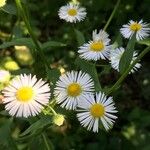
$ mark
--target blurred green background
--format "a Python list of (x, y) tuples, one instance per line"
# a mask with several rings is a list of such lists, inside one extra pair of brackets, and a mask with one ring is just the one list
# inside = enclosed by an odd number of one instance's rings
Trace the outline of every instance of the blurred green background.
[[(112, 150), (150, 150), (150, 102), (149, 104), (150, 96), (150, 54), (147, 54), (141, 61), (142, 66), (139, 71), (131, 75), (129, 75), (123, 84), (117, 91), (113, 93), (114, 98), (118, 111), (118, 118), (112, 130), (108, 133), (102, 130), (97, 133), (92, 133), (81, 127), (75, 116), (75, 113), (65, 111), (56, 106), (56, 109), (66, 115), (66, 123), (61, 127), (50, 126), (46, 131), (51, 149), (62, 150)], [(83, 22), (75, 24), (74, 26), (59, 19), (58, 15), (58, 11), (61, 6), (66, 4), (69, 1), (61, 0), (24, 0), (26, 11), (29, 10), (28, 16), (32, 25), (33, 30), (41, 43), (44, 43), (48, 41), (58, 41), (58, 43), (53, 42), (54, 46), (45, 48), (44, 54), (45, 53), (48, 61), (52, 68), (57, 69), (61, 71), (65, 70), (78, 69), (78, 67), (74, 64), (78, 54), (77, 55), (78, 44), (74, 28), (83, 33), (86, 41), (91, 40), (91, 34), (94, 29), (100, 29), (104, 27), (115, 5), (116, 0), (80, 0), (81, 4), (87, 9), (87, 18)], [(0, 104), (0, 150), (12, 150), (17, 148), (20, 150), (46, 150), (41, 135), (35, 136), (28, 140), (24, 140), (23, 142), (15, 142), (11, 139), (17, 137), (19, 134), (29, 127), (30, 123), (37, 121), (33, 119), (10, 118), (3, 110), (4, 106)], [(150, 0), (122, 0), (114, 17), (107, 30), (112, 40), (112, 44), (117, 40), (119, 45), (126, 46), (127, 41), (120, 36), (119, 31), (120, 27), (131, 19), (138, 21), (142, 19), (146, 22), (150, 23)], [(24, 37), (29, 37), (27, 30), (24, 23), (14, 15), (8, 14), (0, 10), (0, 44), (4, 44), (4, 42), (9, 42), (14, 39), (20, 39)], [(32, 60), (34, 62), (25, 64), (20, 61), (16, 55), (15, 47), (11, 46), (0, 50), (0, 68), (5, 68), (4, 64), (9, 60), (14, 61), (17, 65), (16, 69), (12, 69), (6, 68), (14, 75), (24, 72), (31, 72), (45, 78), (45, 73), (41, 61)], [(98, 73), (101, 73), (99, 79), (103, 88), (110, 86), (118, 79), (119, 75), (117, 72), (111, 69), (108, 62), (99, 61), (98, 63), (106, 64), (104, 67), (97, 67)], [(9, 0), (6, 8), (13, 13), (15, 13), (15, 4), (13, 0)], [(140, 53), (146, 46), (137, 44), (135, 49)], [(31, 62), (31, 60), (27, 59), (27, 62)], [(22, 40), (21, 42), (28, 42)]]

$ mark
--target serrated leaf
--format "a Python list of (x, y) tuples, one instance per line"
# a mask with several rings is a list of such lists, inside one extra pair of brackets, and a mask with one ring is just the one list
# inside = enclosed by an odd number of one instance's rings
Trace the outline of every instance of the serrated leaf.
[(136, 35), (135, 33), (129, 41), (127, 45), (126, 49), (123, 54), (120, 60), (119, 66), (119, 70), (122, 75), (124, 72), (129, 66), (132, 60), (134, 51), (134, 48), (136, 40)]
[(51, 122), (51, 117), (49, 116), (45, 116), (39, 120), (31, 125), (30, 127), (23, 132), (20, 136), (24, 136), (30, 133), (33, 134), (37, 133), (36, 132), (41, 130), (45, 128), (43, 127), (47, 127), (46, 126), (51, 124), (52, 120)]
[(2, 49), (7, 48), (11, 46), (16, 46), (14, 45), (19, 46), (20, 46), (24, 45), (32, 49), (34, 49), (34, 45), (31, 38), (20, 38), (16, 39), (11, 40), (13, 41), (8, 42), (4, 42), (4, 43), (0, 45), (0, 49)]
[(83, 33), (82, 35), (82, 31), (81, 33), (80, 31), (75, 29), (74, 32), (75, 30), (76, 37), (78, 44), (78, 46), (80, 46), (84, 44), (85, 43), (85, 39)]
[(6, 5), (2, 8), (2, 12), (3, 11), (7, 13), (12, 15), (16, 15), (16, 11), (17, 13), (16, 8), (13, 4), (8, 4)]
[(47, 77), (54, 85), (58, 79), (60, 75), (60, 71), (57, 69), (50, 69), (47, 71), (48, 73)]
[(150, 38), (149, 38), (142, 40), (138, 41), (139, 44), (150, 46)]
[(97, 71), (95, 65), (91, 63), (88, 62), (88, 61), (80, 59), (81, 58), (77, 58), (75, 61), (75, 64), (83, 71), (89, 74), (92, 78), (94, 82), (96, 92), (97, 91), (103, 90), (102, 89), (97, 75)]
[(51, 93), (53, 93), (56, 81), (58, 80), (61, 74), (59, 70), (57, 69), (51, 69), (47, 70), (47, 80), (48, 78), (51, 83), (52, 81), (51, 89)]
[(60, 42), (54, 41), (50, 41), (46, 42), (42, 44), (42, 48), (43, 50), (47, 50), (52, 47), (62, 47), (67, 45), (65, 44)]

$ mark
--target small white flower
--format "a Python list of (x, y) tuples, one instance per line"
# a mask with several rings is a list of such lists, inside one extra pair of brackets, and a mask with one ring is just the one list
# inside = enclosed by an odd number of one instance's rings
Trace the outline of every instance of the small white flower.
[[(116, 48), (116, 49), (111, 51), (110, 56), (110, 60), (112, 68), (113, 68), (119, 72), (119, 63), (122, 56), (125, 50), (123, 47), (119, 47), (121, 48)], [(134, 73), (137, 69), (141, 67), (141, 64), (137, 63), (131, 71), (130, 73)], [(137, 58), (136, 55), (137, 57), (137, 53), (135, 52), (134, 52), (133, 57), (131, 63)]]
[(83, 46), (79, 47), (79, 48), (78, 52), (81, 58), (88, 60), (92, 60), (96, 61), (100, 59), (105, 59), (109, 57), (109, 53), (111, 48), (110, 43), (110, 39), (107, 37), (109, 36), (105, 31), (101, 30), (100, 30), (98, 34), (96, 29), (94, 32), (93, 30), (93, 37), (92, 41), (88, 41), (90, 42), (84, 44)]
[(135, 32), (136, 32), (136, 39), (139, 40), (145, 39), (145, 38), (149, 36), (150, 32), (149, 24), (143, 22), (143, 20), (140, 20), (139, 22), (131, 20), (130, 20), (128, 24), (124, 25), (123, 26), (120, 30), (122, 35), (126, 38), (129, 39), (132, 37)]
[(87, 12), (86, 14), (86, 9), (82, 7), (79, 6), (79, 4), (69, 3), (65, 6), (63, 6), (59, 9), (58, 14), (60, 18), (60, 19), (67, 20), (65, 21), (73, 23), (79, 22), (83, 20), (84, 20), (84, 17), (85, 19)]
[(107, 98), (103, 93), (99, 92), (100, 93), (96, 93), (96, 96), (88, 94), (88, 96), (79, 103), (77, 111), (77, 117), (80, 122), (82, 126), (87, 128), (87, 130), (93, 130), (93, 132), (98, 132), (100, 122), (100, 120), (106, 130), (109, 130), (113, 125), (115, 121), (114, 121), (117, 117), (113, 114), (117, 112), (116, 108), (114, 105), (114, 101), (113, 103), (112, 97)]
[(87, 73), (83, 73), (82, 71), (76, 72), (78, 71), (70, 71), (72, 72), (68, 72), (65, 74), (61, 75), (59, 79), (56, 84), (56, 87), (54, 91), (54, 94), (56, 98), (57, 103), (61, 104), (60, 106), (67, 109), (72, 110), (76, 109), (76, 107), (79, 101), (83, 101), (82, 100), (86, 95), (87, 93), (91, 93), (94, 89), (94, 84), (91, 78)]
[(41, 111), (43, 108), (43, 106), (48, 104), (50, 96), (50, 89), (48, 84), (40, 79), (38, 82), (36, 76), (26, 75), (25, 74), (19, 76), (14, 79), (13, 80), (8, 87), (4, 88), (3, 92), (4, 96), (3, 102), (5, 105), (5, 109), (10, 112), (9, 113), (10, 115), (20, 117), (25, 117), (34, 116), (41, 112)]

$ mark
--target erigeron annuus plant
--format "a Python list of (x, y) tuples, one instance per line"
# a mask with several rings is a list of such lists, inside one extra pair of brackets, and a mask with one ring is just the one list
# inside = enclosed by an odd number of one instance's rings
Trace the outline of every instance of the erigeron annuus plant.
[[(150, 48), (148, 47), (138, 54), (134, 49), (136, 42), (147, 38), (150, 34), (150, 29), (148, 24), (142, 21), (130, 21), (129, 24), (123, 26), (120, 31), (123, 36), (128, 39), (127, 46), (123, 48), (121, 44), (116, 48), (111, 41), (111, 35), (108, 34), (106, 30), (112, 19), (118, 6), (120, 1), (118, 1), (108, 21), (103, 29), (93, 29), (91, 40), (84, 42), (80, 41), (83, 39), (83, 34), (79, 31), (75, 29), (80, 44), (77, 50), (77, 57), (76, 64), (81, 68), (77, 70), (73, 69), (65, 72), (53, 81), (51, 81), (55, 76), (56, 70), (52, 69), (43, 52), (42, 45), (37, 39), (32, 29), (22, 2), (19, 0), (15, 0), (18, 13), (18, 17), (22, 16), (22, 20), (24, 21), (32, 40), (34, 47), (32, 53), (35, 57), (35, 61), (38, 61), (38, 57), (41, 59), (45, 73), (45, 79), (37, 79), (36, 75), (21, 74), (10, 82), (10, 84), (3, 89), (3, 104), (5, 105), (5, 109), (12, 117), (27, 117), (39, 115), (39, 120), (41, 121), (43, 130), (39, 130), (36, 134), (43, 133), (51, 122), (59, 126), (62, 125), (66, 117), (55, 110), (56, 106), (66, 109), (68, 111), (73, 110), (82, 126), (94, 132), (100, 132), (99, 128), (101, 123), (106, 131), (112, 128), (117, 118), (117, 109), (113, 97), (110, 96), (121, 84), (128, 74), (133, 73), (142, 67), (140, 61), (145, 54), (149, 52)], [(77, 23), (85, 20), (88, 10), (81, 6), (81, 4), (73, 2), (61, 7), (58, 12), (60, 19), (69, 23)], [(100, 65), (98, 60), (106, 60), (113, 69), (117, 70), (120, 75), (120, 77), (111, 88), (104, 89), (99, 82), (98, 73), (95, 66)], [(52, 74), (51, 79), (47, 77)], [(53, 121), (49, 120), (53, 117)], [(44, 118), (47, 122), (43, 122)], [(25, 132), (24, 136), (28, 136)]]

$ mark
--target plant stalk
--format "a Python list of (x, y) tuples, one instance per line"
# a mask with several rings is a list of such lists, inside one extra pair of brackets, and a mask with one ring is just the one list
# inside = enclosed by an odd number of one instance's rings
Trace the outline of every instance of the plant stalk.
[(16, 4), (21, 16), (25, 23), (29, 33), (35, 45), (36, 49), (36, 51), (37, 49), (45, 65), (47, 71), (47, 68), (49, 68), (49, 65), (46, 58), (45, 57), (45, 56), (37, 39), (36, 38), (36, 37), (34, 33), (28, 20), (28, 18), (25, 11), (24, 10), (22, 4), (20, 0), (15, 0), (16, 2)]
[(106, 24), (103, 29), (103, 30), (107, 31), (106, 30), (113, 18), (119, 5), (121, 0), (118, 0), (109, 18)]

